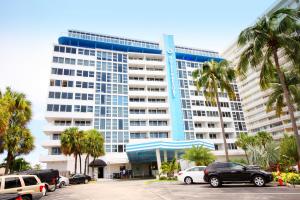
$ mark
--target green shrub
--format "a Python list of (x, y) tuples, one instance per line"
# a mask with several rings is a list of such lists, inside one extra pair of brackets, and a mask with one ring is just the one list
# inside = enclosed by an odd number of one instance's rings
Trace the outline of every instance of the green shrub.
[[(281, 173), (280, 175), (283, 181), (283, 182), (293, 184), (298, 184), (296, 185), (300, 184), (300, 174), (298, 173), (288, 172), (290, 173)], [(276, 172), (271, 173), (273, 174), (274, 180), (275, 181), (277, 182), (278, 181), (278, 177)]]
[(164, 176), (160, 176), (159, 179), (160, 180), (168, 180), (168, 177)]

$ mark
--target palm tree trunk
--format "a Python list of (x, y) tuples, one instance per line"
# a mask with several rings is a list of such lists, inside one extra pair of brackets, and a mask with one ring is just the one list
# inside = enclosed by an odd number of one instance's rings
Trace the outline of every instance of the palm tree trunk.
[(85, 159), (84, 172), (85, 176), (87, 171), (88, 160), (89, 154), (87, 154)]
[(93, 159), (92, 172), (92, 176), (94, 180), (94, 169), (95, 157)]
[(229, 162), (228, 147), (226, 140), (225, 133), (223, 118), (220, 106), (218, 93), (217, 92), (216, 97), (217, 105), (220, 119), (222, 134), (224, 146), (226, 161), (227, 162)]
[(74, 154), (75, 158), (75, 165), (74, 172), (76, 175), (77, 171), (77, 154)]
[[(290, 116), (290, 118), (292, 125), (293, 131), (296, 138), (297, 146), (298, 157), (300, 158), (300, 137), (299, 135), (295, 117), (294, 114), (294, 109), (295, 111), (293, 104), (291, 103), (289, 91), (288, 92), (287, 86), (285, 81), (285, 77), (283, 73), (280, 68), (279, 61), (277, 53), (277, 50), (274, 50), (273, 52), (276, 68), (282, 88), (284, 92), (284, 97), (286, 101), (288, 107), (288, 111)], [(299, 167), (298, 165), (298, 170), (300, 170)]]
[(87, 159), (88, 160), (87, 163), (87, 173), (89, 176), (89, 155)]
[(8, 174), (9, 170), (11, 167), (13, 156), (11, 152), (9, 151), (7, 154), (6, 163), (5, 170), (5, 174)]
[(248, 151), (244, 150), (247, 161), (248, 165), (249, 163), (249, 159), (247, 153), (247, 152)]
[(82, 174), (82, 163), (81, 154), (79, 152), (78, 156), (79, 154), (79, 158), (80, 170), (80, 174)]

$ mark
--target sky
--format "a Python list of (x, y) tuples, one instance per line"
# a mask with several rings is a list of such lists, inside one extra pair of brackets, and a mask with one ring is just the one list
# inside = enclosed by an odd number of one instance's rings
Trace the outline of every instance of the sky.
[[(0, 5), (0, 90), (4, 90), (8, 86), (17, 91), (25, 93), (33, 106), (33, 118), (29, 126), (35, 138), (35, 150), (25, 158), (33, 164), (38, 163), (39, 155), (48, 153), (40, 145), (48, 139), (43, 133), (43, 128), (46, 124), (44, 116), (51, 64), (51, 51), (59, 36), (66, 34), (68, 29), (73, 29), (118, 36), (153, 41), (160, 41), (162, 34), (174, 34), (176, 45), (214, 50), (221, 52), (234, 42), (240, 32), (255, 21), (263, 12), (273, 4), (276, 0), (172, 0), (150, 0), (146, 1), (138, 0), (51, 0), (1, 0)], [(3, 153), (0, 157), (0, 163), (5, 155)]]

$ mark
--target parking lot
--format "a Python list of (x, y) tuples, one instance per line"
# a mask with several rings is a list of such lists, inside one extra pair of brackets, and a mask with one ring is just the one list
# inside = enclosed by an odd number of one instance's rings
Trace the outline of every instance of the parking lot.
[(144, 180), (138, 180), (136, 181), (103, 181), (95, 183), (69, 186), (62, 189), (59, 189), (52, 193), (47, 193), (49, 194), (42, 199), (47, 200), (99, 200), (97, 199), (106, 200), (170, 200), (180, 200), (199, 199), (212, 200), (216, 199), (241, 200), (245, 199), (246, 200), (266, 200), (270, 199), (275, 200), (299, 200), (300, 196), (300, 188), (280, 187), (274, 187), (272, 184), (262, 188), (255, 187), (250, 184), (236, 185), (225, 185), (220, 188), (211, 188), (209, 185), (203, 184), (185, 185), (176, 183), (170, 183), (158, 182), (150, 183)]

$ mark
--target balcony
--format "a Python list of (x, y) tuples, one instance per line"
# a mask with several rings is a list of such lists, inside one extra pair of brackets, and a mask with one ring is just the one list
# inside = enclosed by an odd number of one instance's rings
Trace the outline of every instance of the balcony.
[(39, 157), (39, 161), (43, 163), (46, 162), (59, 162), (66, 161), (69, 159), (64, 155), (42, 155)]
[(91, 112), (87, 113), (75, 112), (77, 113), (73, 112), (47, 112), (49, 111), (45, 112), (45, 117), (48, 121), (48, 119), (52, 120), (50, 119), (63, 118), (70, 118), (87, 119), (93, 119), (93, 113)]
[(48, 148), (49, 147), (55, 147), (60, 146), (60, 140), (49, 140), (47, 141), (46, 141), (42, 143), (42, 147)]

